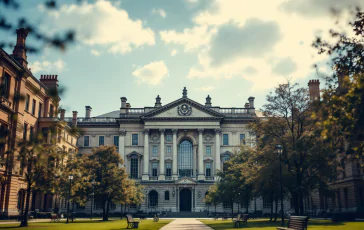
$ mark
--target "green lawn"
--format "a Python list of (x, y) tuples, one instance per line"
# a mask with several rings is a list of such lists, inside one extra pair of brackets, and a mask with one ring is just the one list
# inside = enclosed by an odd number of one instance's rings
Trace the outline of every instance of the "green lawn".
[[(328, 229), (341, 230), (359, 230), (364, 229), (364, 222), (353, 222), (333, 223), (328, 220), (314, 220), (309, 222), (308, 230), (324, 230)], [(276, 230), (276, 227), (280, 226), (280, 222), (278, 220), (276, 223), (270, 222), (266, 219), (259, 220), (249, 220), (247, 228), (250, 230), (262, 229), (267, 230)], [(220, 220), (200, 219), (201, 222), (207, 225), (216, 230), (232, 230), (237, 228), (233, 228), (233, 224), (231, 220)]]
[[(73, 223), (66, 224), (64, 220), (58, 223), (53, 223), (48, 222), (44, 223), (31, 223), (30, 221), (29, 228), (35, 230), (40, 229), (44, 230), (48, 229), (52, 229), (79, 230), (79, 229), (84, 230), (115, 230), (126, 229), (127, 224), (126, 220), (112, 220), (104, 222), (99, 220), (77, 220)], [(161, 220), (158, 222), (153, 222), (153, 220), (142, 220), (139, 224), (139, 230), (156, 230), (171, 222), (173, 220)], [(0, 224), (0, 229), (25, 229), (23, 228), (18, 228), (19, 224)]]

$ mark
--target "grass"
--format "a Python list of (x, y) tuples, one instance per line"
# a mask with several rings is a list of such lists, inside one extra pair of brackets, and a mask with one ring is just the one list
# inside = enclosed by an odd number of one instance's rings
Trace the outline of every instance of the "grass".
[[(77, 220), (73, 223), (67, 224), (63, 221), (55, 223), (53, 222), (29, 223), (29, 228), (33, 230), (41, 229), (43, 230), (50, 229), (55, 230), (59, 229), (70, 230), (115, 230), (126, 229), (127, 224), (126, 220), (112, 220), (104, 222), (100, 220)], [(139, 224), (139, 230), (156, 230), (171, 222), (173, 220), (161, 220), (158, 222), (153, 222), (153, 220), (142, 220)], [(19, 228), (19, 223), (15, 224), (0, 224), (0, 229), (25, 229), (23, 228)]]
[[(364, 222), (353, 222), (333, 223), (328, 220), (313, 220), (309, 221), (308, 230), (324, 230), (328, 229), (341, 230), (359, 230), (364, 229)], [(262, 219), (258, 220), (248, 220), (248, 226), (243, 228), (247, 228), (250, 230), (262, 229), (265, 230), (276, 230), (276, 227), (280, 227), (280, 223), (277, 219), (277, 222), (270, 222), (266, 219)], [(201, 222), (207, 225), (216, 230), (232, 230), (237, 228), (233, 228), (233, 224), (231, 220), (220, 220), (200, 219)]]

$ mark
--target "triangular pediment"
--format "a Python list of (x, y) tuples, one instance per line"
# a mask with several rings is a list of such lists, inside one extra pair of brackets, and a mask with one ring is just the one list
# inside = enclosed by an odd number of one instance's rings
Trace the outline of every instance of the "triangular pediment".
[(185, 178), (182, 178), (176, 181), (175, 184), (181, 184), (185, 185), (186, 183), (186, 185), (193, 184), (197, 184), (195, 183), (197, 182), (192, 179), (187, 177), (183, 177)]
[(150, 112), (146, 114), (141, 118), (146, 119), (169, 119), (167, 118), (174, 119), (220, 119), (224, 116), (218, 112), (217, 112), (210, 108), (200, 104), (190, 99), (186, 98), (181, 98), (158, 109)]

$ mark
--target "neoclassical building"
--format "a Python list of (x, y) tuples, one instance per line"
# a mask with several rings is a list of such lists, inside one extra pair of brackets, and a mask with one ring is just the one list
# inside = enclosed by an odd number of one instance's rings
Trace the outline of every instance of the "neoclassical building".
[[(199, 212), (207, 209), (204, 201), (205, 195), (209, 188), (216, 180), (215, 174), (217, 170), (222, 170), (225, 161), (229, 159), (235, 150), (240, 149), (241, 144), (252, 145), (254, 141), (247, 128), (248, 123), (256, 117), (254, 105), (254, 97), (250, 97), (243, 108), (224, 108), (212, 105), (210, 96), (207, 97), (204, 105), (189, 98), (185, 87), (181, 98), (162, 106), (161, 99), (158, 95), (154, 107), (132, 108), (125, 97), (121, 97), (121, 109), (96, 117), (91, 117), (91, 107), (86, 105), (86, 117), (78, 119), (76, 111), (68, 121), (78, 126), (82, 134), (78, 141), (79, 153), (85, 153), (90, 152), (92, 148), (102, 145), (115, 145), (120, 155), (124, 160), (124, 166), (131, 177), (139, 182), (144, 186), (147, 199), (140, 207), (130, 206), (131, 209), (147, 211), (170, 211), (174, 212), (183, 211)], [(94, 206), (97, 210), (97, 200)], [(224, 209), (223, 204), (218, 209)]]

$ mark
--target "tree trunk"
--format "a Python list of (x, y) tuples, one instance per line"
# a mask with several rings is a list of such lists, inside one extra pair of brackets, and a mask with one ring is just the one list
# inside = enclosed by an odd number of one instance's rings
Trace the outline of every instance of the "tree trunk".
[(246, 200), (246, 206), (247, 204), (246, 208), (246, 212), (248, 215), (249, 211), (249, 199)]
[(233, 210), (234, 203), (232, 199), (231, 200), (231, 205), (232, 217), (234, 215)]
[(107, 202), (106, 212), (106, 216), (105, 221), (108, 221), (109, 208), (110, 204), (110, 199), (108, 199)]
[(20, 227), (28, 227), (28, 214), (30, 201), (31, 189), (31, 183), (28, 182), (28, 185), (26, 197), (26, 201), (25, 210), (23, 214), (23, 219), (20, 225)]
[(278, 205), (278, 199), (275, 199), (275, 216), (274, 221), (275, 223), (277, 219)]
[(270, 221), (272, 221), (273, 215), (273, 192), (271, 192), (270, 199), (271, 208), (270, 213)]
[(102, 207), (103, 205), (103, 221), (106, 221), (106, 209), (105, 204), (106, 206), (106, 201), (103, 195)]
[(299, 215), (299, 209), (298, 200), (298, 196), (296, 192), (293, 192), (292, 195), (293, 203), (295, 211), (295, 215)]
[(304, 214), (304, 202), (303, 201), (304, 197), (303, 192), (300, 192), (299, 200), (300, 214), (302, 217)]

